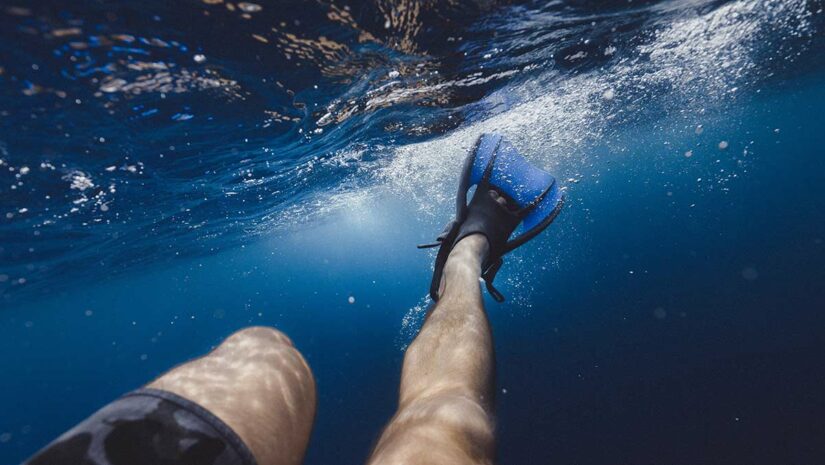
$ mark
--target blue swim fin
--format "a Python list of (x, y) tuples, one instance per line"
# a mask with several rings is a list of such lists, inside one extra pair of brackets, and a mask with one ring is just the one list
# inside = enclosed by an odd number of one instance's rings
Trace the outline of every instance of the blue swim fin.
[[(548, 173), (533, 166), (522, 157), (511, 144), (496, 134), (482, 134), (465, 162), (456, 200), (456, 219), (450, 222), (434, 244), (418, 246), (422, 248), (440, 246), (430, 290), (432, 300), (438, 300), (438, 293), (444, 266), (451, 250), (458, 241), (471, 234), (480, 233), (487, 237), (490, 247), (488, 257), (482, 266), (482, 276), (491, 295), (500, 303), (505, 298), (493, 285), (494, 278), (503, 263), (503, 256), (536, 236), (554, 220), (562, 208), (564, 196), (555, 178)], [(477, 186), (473, 198), (467, 204), (467, 193), (472, 186)], [(512, 239), (509, 238), (520, 226), (520, 233)], [(505, 205), (498, 199), (503, 198)]]

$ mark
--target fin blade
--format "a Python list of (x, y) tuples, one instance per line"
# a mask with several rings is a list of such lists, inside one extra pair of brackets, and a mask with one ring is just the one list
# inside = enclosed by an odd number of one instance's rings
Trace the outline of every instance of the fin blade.
[(564, 197), (555, 178), (547, 172), (532, 165), (506, 140), (498, 134), (482, 134), (476, 149), (475, 158), (471, 174), (471, 184), (477, 184), (482, 181), (485, 170), (490, 160), (495, 158), (489, 179), (490, 184), (503, 192), (511, 198), (516, 201), (518, 208), (523, 208), (531, 204), (550, 187), (550, 191), (545, 196), (524, 219), (522, 228), (528, 231), (545, 221), (547, 217), (556, 213)]

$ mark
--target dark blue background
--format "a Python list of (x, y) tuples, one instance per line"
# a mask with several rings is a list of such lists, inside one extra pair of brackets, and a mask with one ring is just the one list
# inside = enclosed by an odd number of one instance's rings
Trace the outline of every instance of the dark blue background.
[[(817, 78), (729, 109), (707, 123), (701, 137), (681, 126), (632, 127), (611, 147), (588, 147), (593, 157), (613, 167), (598, 170), (599, 182), (572, 183), (564, 212), (544, 236), (519, 250), (499, 278), (504, 293), (512, 297), (522, 292), (506, 284), (509, 277), (536, 288), (523, 303), (486, 304), (494, 329), (498, 374), (499, 458), (501, 463), (816, 464), (825, 453), (824, 351), (825, 266), (822, 135), (825, 88)], [(151, 269), (5, 310), (0, 325), (0, 368), (3, 392), (0, 431), (11, 433), (11, 440), (0, 445), (0, 463), (20, 460), (100, 405), (182, 361), (206, 351), (235, 329), (251, 324), (269, 324), (286, 331), (307, 358), (317, 378), (321, 402), (307, 464), (360, 463), (394, 408), (402, 353), (401, 318), (426, 294), (431, 256), (412, 247), (430, 237), (442, 219), (418, 215), (407, 201), (386, 192), (329, 220), (210, 257), (183, 261), (168, 269)], [(729, 191), (705, 188), (696, 178), (708, 175), (708, 162), (721, 154), (716, 145), (723, 137), (731, 143), (728, 152), (750, 150), (747, 177), (732, 180)], [(675, 134), (671, 149), (652, 144), (664, 133)], [(616, 157), (616, 144), (628, 144), (629, 152)], [(687, 160), (680, 154), (691, 147), (696, 155)]]
[[(825, 453), (825, 278), (825, 84), (821, 0), (703, 1), (430, 2), (407, 46), (400, 45), (404, 28), (388, 28), (374, 1), (352, 2), (351, 14), (361, 30), (329, 19), (332, 2), (267, 3), (251, 17), (200, 1), (32, 2), (26, 15), (0, 0), (0, 220), (0, 464), (16, 464), (103, 404), (183, 361), (202, 354), (240, 327), (271, 324), (290, 334), (317, 377), (320, 405), (307, 464), (360, 464), (395, 407), (400, 366), (412, 330), (404, 320), (420, 321), (434, 255), (413, 248), (438, 234), (453, 208), (448, 200), (421, 201), (410, 193), (451, 196), (455, 185), (439, 183), (472, 131), (504, 130), (529, 159), (551, 170), (569, 188), (566, 208), (548, 231), (509, 257), (496, 282), (509, 301), (487, 306), (495, 334), (500, 464), (820, 464)], [(163, 63), (174, 76), (218, 76), (234, 83), (202, 90), (187, 80), (181, 93), (101, 91), (110, 78), (135, 83), (154, 76), (150, 63)], [(288, 32), (301, 39), (329, 38), (351, 50), (342, 56), (287, 59), (281, 41)], [(435, 170), (382, 176), (397, 160), (439, 163)], [(96, 185), (83, 193), (70, 187), (71, 174), (83, 171)], [(332, 115), (353, 115), (336, 123), (320, 124), (329, 108)], [(351, 201), (326, 213), (331, 197)], [(267, 109), (290, 118), (273, 123)], [(367, 108), (375, 95), (390, 103)], [(250, 37), (266, 33), (268, 44)], [(364, 30), (376, 40), (359, 41)], [(136, 37), (127, 47), (122, 34)]]

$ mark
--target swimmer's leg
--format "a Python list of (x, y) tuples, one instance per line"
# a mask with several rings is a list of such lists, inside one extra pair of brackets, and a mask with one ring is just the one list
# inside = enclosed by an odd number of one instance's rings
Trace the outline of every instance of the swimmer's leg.
[(485, 236), (475, 234), (462, 239), (453, 249), (445, 266), (438, 303), (431, 311), (418, 335), (406, 352), (402, 372), (398, 410), (382, 434), (368, 462), (372, 465), (402, 465), (413, 464), (440, 465), (491, 464), (494, 456), (493, 388), (494, 376), (494, 359), (491, 330), (484, 310), (479, 281), (481, 264), (489, 248)]
[(264, 327), (251, 327), (232, 334), (220, 345), (204, 357), (190, 361), (171, 370), (146, 386), (150, 388), (171, 392), (190, 400), (207, 409), (230, 427), (248, 447), (256, 459), (258, 465), (298, 465), (303, 459), (315, 415), (316, 403), (315, 381), (309, 367), (287, 336), (275, 329)]
[(301, 462), (307, 445), (316, 407), (315, 383), (309, 367), (287, 337), (273, 328), (251, 327), (233, 334), (209, 354), (176, 367), (149, 384), (110, 403), (64, 434), (27, 461), (25, 465), (54, 465), (94, 463), (100, 465), (147, 464), (250, 465), (297, 465)]

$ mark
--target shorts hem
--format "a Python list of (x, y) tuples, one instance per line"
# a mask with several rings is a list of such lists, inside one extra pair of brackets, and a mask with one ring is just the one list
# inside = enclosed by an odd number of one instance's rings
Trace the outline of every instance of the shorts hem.
[(172, 392), (153, 388), (141, 388), (123, 395), (121, 398), (132, 397), (149, 397), (158, 398), (175, 404), (199, 418), (217, 431), (228, 445), (233, 448), (236, 453), (243, 461), (242, 465), (257, 465), (257, 461), (249, 448), (231, 427), (209, 410), (193, 401)]

